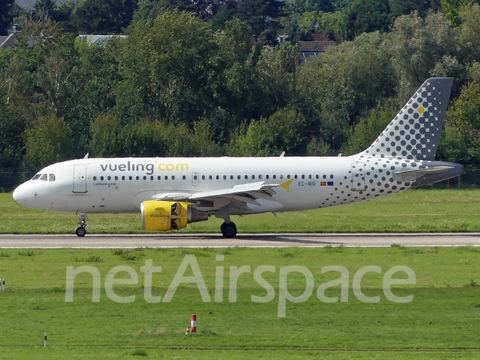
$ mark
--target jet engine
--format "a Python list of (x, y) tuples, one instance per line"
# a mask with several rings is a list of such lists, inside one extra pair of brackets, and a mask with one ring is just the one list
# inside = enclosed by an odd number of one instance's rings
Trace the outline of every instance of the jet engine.
[(208, 213), (199, 211), (193, 208), (190, 203), (182, 202), (160, 201), (152, 200), (144, 201), (141, 205), (141, 212), (143, 223), (143, 228), (150, 231), (160, 231), (177, 230), (186, 227), (188, 223), (208, 220)]

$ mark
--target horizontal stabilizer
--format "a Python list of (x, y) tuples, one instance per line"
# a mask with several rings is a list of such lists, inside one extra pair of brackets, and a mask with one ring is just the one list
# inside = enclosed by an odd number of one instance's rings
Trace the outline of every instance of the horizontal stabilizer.
[(451, 166), (446, 165), (444, 166), (440, 166), (429, 168), (410, 170), (402, 171), (398, 171), (394, 172), (394, 175), (399, 175), (401, 176), (403, 181), (412, 181), (420, 177), (430, 174), (445, 172), (446, 170), (450, 170), (454, 168)]
[(460, 175), (464, 173), (464, 169), (462, 165), (451, 163), (436, 161), (428, 162), (423, 168), (413, 169), (408, 169), (401, 171), (397, 171), (392, 174), (395, 176), (400, 176), (404, 182), (412, 182), (411, 188), (416, 188), (423, 185), (428, 185)]

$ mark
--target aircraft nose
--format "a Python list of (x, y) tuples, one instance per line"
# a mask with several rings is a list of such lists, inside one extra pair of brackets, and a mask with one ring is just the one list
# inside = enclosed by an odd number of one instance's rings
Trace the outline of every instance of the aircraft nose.
[(13, 197), (16, 202), (21, 204), (25, 204), (27, 197), (27, 192), (25, 187), (24, 184), (22, 184), (15, 189), (13, 193)]

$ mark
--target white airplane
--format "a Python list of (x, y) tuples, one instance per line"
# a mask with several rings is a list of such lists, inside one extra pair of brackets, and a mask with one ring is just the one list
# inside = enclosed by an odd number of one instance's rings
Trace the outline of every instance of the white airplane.
[(76, 213), (81, 218), (76, 232), (79, 237), (85, 235), (87, 213), (106, 213), (141, 212), (144, 230), (161, 231), (184, 228), (189, 223), (206, 220), (213, 215), (224, 220), (220, 230), (224, 237), (236, 237), (237, 229), (229, 215), (243, 215), (270, 212), (283, 212), (322, 208), (363, 201), (429, 184), (457, 176), (463, 172), (462, 165), (434, 160), (452, 85), (453, 78), (431, 78), (425, 82), (369, 148), (358, 154), (346, 157), (294, 157), (234, 158), (230, 157), (208, 158), (87, 158), (62, 162), (45, 167), (31, 179), (15, 189), (13, 196), (19, 204), (38, 209)]

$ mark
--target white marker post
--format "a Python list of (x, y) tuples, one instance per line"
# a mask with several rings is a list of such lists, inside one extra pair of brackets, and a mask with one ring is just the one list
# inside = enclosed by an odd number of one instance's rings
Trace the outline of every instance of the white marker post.
[(44, 346), (46, 349), (47, 345), (47, 333), (45, 333), (44, 338)]
[(5, 292), (5, 279), (4, 277), (2, 284), (3, 284), (2, 287), (2, 291)]
[(0, 292), (2, 292), (2, 288), (1, 283), (2, 285), (2, 278), (0, 278)]

